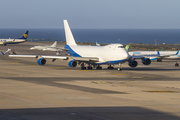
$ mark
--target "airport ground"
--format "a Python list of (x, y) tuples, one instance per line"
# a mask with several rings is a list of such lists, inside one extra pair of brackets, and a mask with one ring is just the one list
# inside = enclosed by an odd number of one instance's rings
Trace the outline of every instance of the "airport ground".
[[(0, 74), (0, 120), (162, 120), (180, 120), (180, 67), (175, 67), (174, 65), (176, 61), (164, 60), (161, 62), (152, 62), (152, 64), (148, 66), (143, 65), (138, 59), (138, 66), (135, 68), (129, 67), (127, 63), (123, 64), (123, 71), (112, 70), (108, 70), (106, 65), (103, 65), (103, 70), (80, 70), (80, 67), (72, 68), (67, 65), (67, 61), (63, 60), (57, 60), (54, 62), (48, 59), (46, 65), (42, 66), (38, 65), (35, 58), (10, 58), (6, 56), (0, 55), (0, 67), (1, 65)], [(31, 51), (28, 49), (35, 45), (47, 45), (52, 43), (42, 42), (25, 42), (27, 43), (13, 45), (1, 46), (0, 50), (4, 51), (10, 48), (14, 50), (19, 54), (42, 54), (55, 55), (55, 52)]]

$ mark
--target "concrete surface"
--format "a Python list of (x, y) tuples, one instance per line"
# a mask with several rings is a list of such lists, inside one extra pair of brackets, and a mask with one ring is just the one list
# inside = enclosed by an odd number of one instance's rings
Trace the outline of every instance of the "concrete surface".
[[(80, 70), (81, 67), (71, 68), (67, 65), (67, 61), (61, 60), (57, 60), (52, 63), (51, 60), (47, 60), (47, 64), (44, 66), (38, 66), (35, 58), (11, 58), (0, 55), (0, 67), (1, 65), (0, 74), (0, 120), (163, 120), (180, 120), (180, 67), (174, 67), (175, 61), (162, 60), (164, 62), (153, 62), (148, 66), (144, 66), (138, 59), (138, 67), (134, 68), (130, 68), (127, 63), (123, 64), (123, 71), (111, 70), (107, 70), (107, 66), (102, 66), (104, 70)], [(49, 45), (54, 42), (27, 42), (22, 44), (2, 46), (0, 50), (5, 51), (8, 47), (14, 50), (19, 54), (42, 54), (55, 55), (55, 52), (31, 51), (28, 49), (35, 45)], [(67, 53), (61, 53), (65, 55)]]

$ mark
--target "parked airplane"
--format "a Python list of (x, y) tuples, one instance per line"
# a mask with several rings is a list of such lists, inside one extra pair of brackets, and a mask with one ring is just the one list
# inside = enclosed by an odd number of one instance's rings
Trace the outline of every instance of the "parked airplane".
[(137, 61), (134, 60), (137, 59), (142, 59), (142, 63), (145, 65), (147, 65), (151, 64), (151, 60), (148, 58), (146, 57), (154, 56), (158, 56), (160, 55), (155, 55), (135, 56), (130, 56), (122, 44), (111, 44), (104, 46), (93, 46), (77, 45), (73, 36), (70, 28), (68, 24), (67, 20), (64, 20), (64, 25), (66, 40), (66, 44), (64, 48), (71, 56), (56, 56), (36, 55), (9, 55), (9, 57), (33, 57), (38, 59), (37, 62), (40, 65), (44, 65), (46, 62), (46, 58), (50, 58), (54, 61), (57, 59), (61, 59), (68, 60), (68, 65), (71, 67), (75, 67), (78, 65), (80, 65), (83, 70), (87, 68), (88, 69), (96, 68), (97, 69), (101, 69), (103, 68), (99, 65), (106, 64), (108, 65), (108, 69), (112, 69), (114, 68), (110, 65), (118, 64), (119, 65), (118, 70), (122, 70), (122, 64), (127, 61), (129, 62), (129, 66), (131, 67), (135, 67), (138, 65)]
[(62, 47), (56, 47), (57, 43), (57, 41), (55, 41), (52, 45), (48, 46), (35, 46), (30, 48), (30, 50), (37, 50), (50, 51), (55, 51), (57, 55), (60, 55), (60, 51), (67, 50)]
[(157, 60), (157, 62), (161, 62), (163, 58), (164, 59), (180, 59), (180, 55), (178, 51), (177, 51), (132, 51), (128, 53), (132, 56), (134, 56), (139, 55), (137, 56), (142, 55), (148, 55), (157, 54), (157, 52), (159, 52), (160, 56), (152, 57), (148, 57), (152, 60)]
[(8, 38), (10, 39), (0, 39), (0, 45), (2, 45), (6, 46), (6, 44), (14, 44), (26, 42), (28, 40), (26, 40), (28, 36), (28, 31), (26, 31), (21, 38), (16, 38), (12, 39)]

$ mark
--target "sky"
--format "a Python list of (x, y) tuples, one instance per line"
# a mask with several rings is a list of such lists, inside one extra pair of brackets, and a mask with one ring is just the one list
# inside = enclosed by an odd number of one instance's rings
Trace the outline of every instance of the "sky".
[(0, 29), (4, 28), (27, 29), (49, 28), (56, 29), (63, 29), (63, 20), (66, 19), (72, 29), (180, 29), (180, 0), (0, 0)]

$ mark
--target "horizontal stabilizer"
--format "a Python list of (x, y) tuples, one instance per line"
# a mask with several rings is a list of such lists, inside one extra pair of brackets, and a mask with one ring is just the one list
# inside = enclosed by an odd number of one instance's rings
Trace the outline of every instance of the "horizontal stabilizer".
[(1, 50), (2, 55), (6, 55), (2, 52)]

